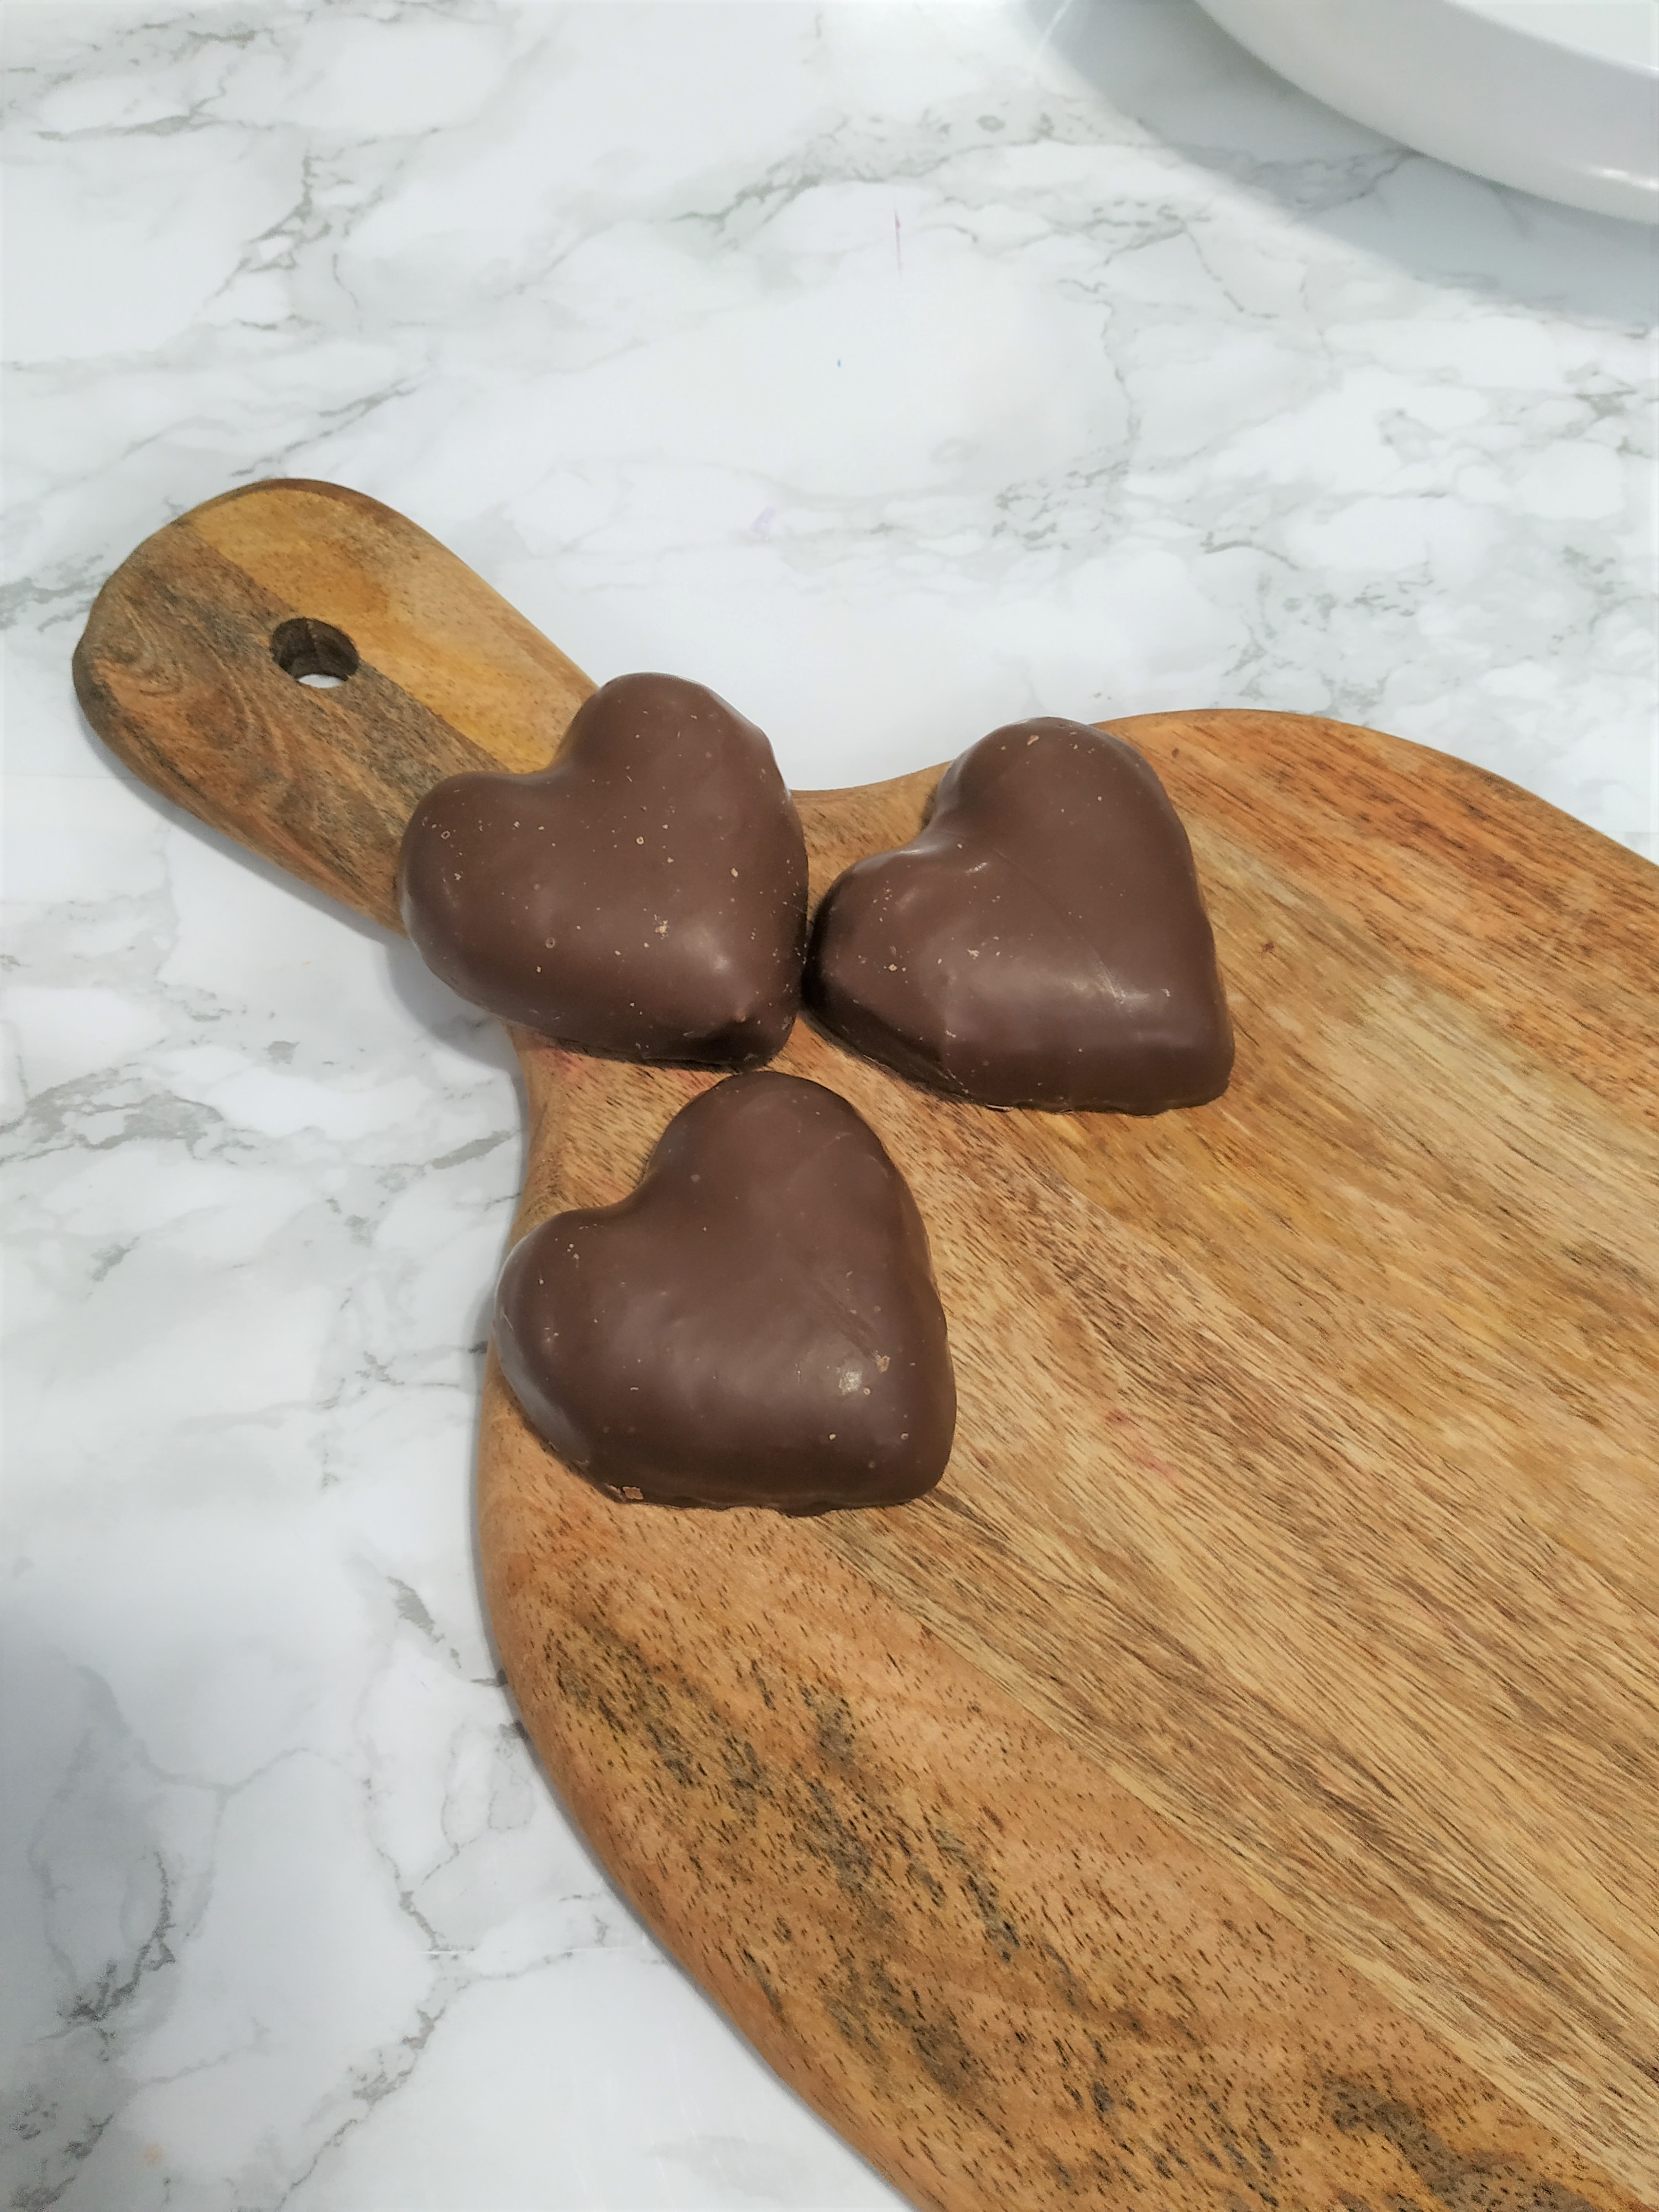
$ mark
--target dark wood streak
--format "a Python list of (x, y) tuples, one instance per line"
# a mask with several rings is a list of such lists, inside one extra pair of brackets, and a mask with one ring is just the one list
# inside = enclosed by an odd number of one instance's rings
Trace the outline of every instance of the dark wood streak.
[(1468, 2156), (1454, 2150), (1417, 2112), (1395, 2101), (1368, 2082), (1340, 2080), (1330, 2084), (1332, 2114), (1337, 2126), (1346, 2132), (1369, 2131), (1396, 2148), (1424, 2186), (1452, 2212), (1594, 2212), (1587, 2199), (1510, 2160)]
[[(592, 1528), (605, 1510), (528, 1438), (505, 1394), (492, 1386), (487, 1413), (483, 1509), (504, 1655), (536, 1735), (587, 1832), (628, 1868), (635, 1901), (766, 2055), (925, 2206), (1049, 2208), (1057, 2197), (1102, 2207), (1331, 2205), (1342, 2188), (1375, 2202), (1480, 2203), (1438, 2194), (1437, 2180), (1500, 2176), (1517, 2212), (1569, 2212), (1568, 2197), (1627, 2212), (1636, 2202), (1547, 2135), (1291, 1925), (1048, 1732), (985, 1691), (984, 1681), (853, 1578), (826, 1575), (783, 1530), (754, 1529), (749, 1587), (768, 1590), (775, 1615), (751, 1623), (741, 1652), (678, 1621), (677, 1593), (705, 1586), (708, 1553), (653, 1540), (663, 1516), (643, 1516), (624, 1584)], [(545, 1632), (539, 1666), (520, 1661), (517, 1638)], [(826, 1747), (818, 1717), (830, 1704), (844, 1714)], [(752, 1695), (755, 1667), (775, 1689), (770, 1707)], [(1046, 1808), (1040, 1833), (1025, 1826), (1036, 1796)], [(814, 1632), (790, 1632), (808, 1607)]]

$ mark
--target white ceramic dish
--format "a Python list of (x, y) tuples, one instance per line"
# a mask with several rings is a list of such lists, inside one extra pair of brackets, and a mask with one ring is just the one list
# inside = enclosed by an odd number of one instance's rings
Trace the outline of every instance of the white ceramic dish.
[(1412, 147), (1495, 180), (1596, 212), (1659, 223), (1659, 0), (1199, 0), (1211, 17), (1272, 68), (1328, 105)]

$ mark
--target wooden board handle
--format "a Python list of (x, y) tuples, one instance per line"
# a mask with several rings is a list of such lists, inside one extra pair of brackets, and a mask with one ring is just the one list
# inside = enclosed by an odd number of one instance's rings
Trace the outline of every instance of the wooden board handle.
[[(420, 797), (446, 776), (479, 768), (534, 769), (547, 763), (592, 684), (568, 659), (426, 532), (380, 502), (337, 485), (282, 479), (228, 494), (187, 514), (143, 542), (99, 593), (73, 661), (77, 696), (98, 734), (144, 781), (214, 827), (371, 919), (396, 930), (395, 864), (404, 827)], [(312, 689), (302, 679), (311, 672), (345, 674), (337, 689)]]

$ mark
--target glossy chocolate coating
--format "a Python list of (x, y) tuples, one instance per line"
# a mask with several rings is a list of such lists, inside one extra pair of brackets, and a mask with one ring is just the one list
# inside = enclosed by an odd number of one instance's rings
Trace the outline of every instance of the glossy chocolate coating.
[(858, 861), (832, 884), (816, 916), (805, 984), (806, 1003), (819, 1020), (855, 1048), (921, 1084), (989, 1106), (1149, 1112), (1211, 1100), (1225, 1089), (1233, 1060), (1233, 1034), (1188, 836), (1149, 762), (1123, 739), (1078, 723), (1047, 717), (999, 729), (962, 754), (942, 777), (927, 824), (907, 846)]
[(556, 762), (533, 775), (476, 773), (448, 779), (422, 799), (405, 831), (399, 862), (399, 902), (406, 929), (428, 965), (459, 994), (499, 1015), (581, 1050), (623, 1059), (748, 1066), (769, 1058), (785, 1042), (797, 1012), (806, 915), (806, 859), (801, 824), (763, 733), (705, 687), (670, 676), (635, 673), (604, 684), (578, 710)]
[(496, 1294), (495, 1345), (502, 1371), (531, 1424), (567, 1464), (614, 1495), (664, 1504), (768, 1506), (793, 1514), (907, 1502), (936, 1484), (949, 1458), (955, 1419), (954, 1376), (924, 1228), (908, 1187), (873, 1132), (842, 1097), (804, 1079), (762, 1072), (732, 1078), (702, 1092), (670, 1121), (633, 1193), (612, 1207), (559, 1213), (526, 1237), (509, 1255)]

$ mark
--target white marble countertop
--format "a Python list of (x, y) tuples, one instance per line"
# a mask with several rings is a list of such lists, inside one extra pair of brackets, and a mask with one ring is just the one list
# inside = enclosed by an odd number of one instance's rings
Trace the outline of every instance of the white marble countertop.
[(519, 1108), (503, 1040), (393, 944), (240, 859), (118, 773), (76, 714), (67, 660), (97, 582), (171, 514), (260, 476), (313, 474), (371, 490), (444, 538), (597, 677), (654, 665), (708, 680), (765, 726), (796, 783), (846, 782), (937, 759), (1016, 714), (1261, 703), (1361, 720), (1485, 763), (1650, 855), (1659, 830), (1648, 501), (1652, 240), (1480, 184), (1371, 137), (1270, 80), (1183, 0), (1073, 0), (1066, 11), (876, 4), (528, 5), (508, 0), (125, 0), (12, 6), (9, 441), (9, 1351), (0, 1918), (5, 2200), (31, 2212), (606, 2212), (893, 2206), (899, 2201), (769, 2075), (641, 1930), (564, 1820), (512, 1717), (481, 1613), (468, 1522), (471, 1442), (487, 1300), (520, 1175)]

